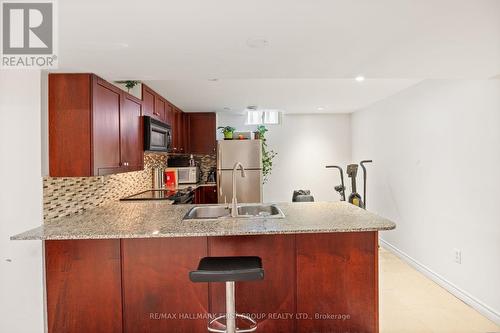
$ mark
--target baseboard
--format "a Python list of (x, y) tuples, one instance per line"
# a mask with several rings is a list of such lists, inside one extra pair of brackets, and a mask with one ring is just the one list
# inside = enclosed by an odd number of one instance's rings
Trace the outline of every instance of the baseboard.
[(382, 247), (391, 252), (413, 267), (436, 283), (483, 315), (497, 324), (500, 325), (500, 314), (468, 293), (462, 290), (452, 283), (442, 277), (394, 246), (384, 240), (379, 238), (379, 242)]

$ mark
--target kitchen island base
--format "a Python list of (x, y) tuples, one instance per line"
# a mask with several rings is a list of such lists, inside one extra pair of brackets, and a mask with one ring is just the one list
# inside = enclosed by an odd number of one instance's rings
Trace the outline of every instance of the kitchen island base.
[(236, 307), (239, 312), (252, 316), (258, 323), (257, 332), (315, 332), (378, 333), (378, 231), (361, 232), (308, 233), (241, 236), (76, 240), (45, 240), (48, 323), (49, 333), (95, 332), (132, 332), (207, 332), (207, 321), (223, 311), (225, 302), (223, 284), (191, 283), (188, 276), (189, 271), (195, 270), (200, 259), (206, 256), (258, 256), (262, 258), (265, 275), (264, 280), (238, 283), (236, 289)]

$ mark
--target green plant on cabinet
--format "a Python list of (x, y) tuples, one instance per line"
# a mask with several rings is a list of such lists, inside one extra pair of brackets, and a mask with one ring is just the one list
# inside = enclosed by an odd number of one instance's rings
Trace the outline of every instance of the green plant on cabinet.
[(117, 82), (115, 83), (124, 84), (127, 89), (128, 93), (129, 92), (131, 91), (129, 90), (133, 88), (140, 83), (140, 81), (128, 80), (124, 81), (115, 81)]
[(219, 130), (224, 134), (224, 139), (229, 140), (229, 139), (233, 139), (233, 134), (236, 129), (234, 127), (228, 126), (219, 126), (218, 129)]
[(269, 130), (265, 126), (261, 125), (257, 127), (256, 135), (258, 132), (258, 137), (262, 143), (262, 159), (263, 177), (263, 181), (264, 185), (267, 182), (272, 171), (273, 164), (272, 160), (276, 157), (277, 153), (273, 150), (269, 149), (267, 144), (267, 140), (265, 137), (265, 133)]

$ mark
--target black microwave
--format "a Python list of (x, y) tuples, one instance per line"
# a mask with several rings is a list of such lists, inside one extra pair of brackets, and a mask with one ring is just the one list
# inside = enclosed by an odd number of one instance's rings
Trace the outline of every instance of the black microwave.
[(144, 151), (165, 152), (169, 152), (171, 148), (172, 140), (172, 133), (170, 125), (162, 122), (149, 116), (143, 116), (144, 130)]

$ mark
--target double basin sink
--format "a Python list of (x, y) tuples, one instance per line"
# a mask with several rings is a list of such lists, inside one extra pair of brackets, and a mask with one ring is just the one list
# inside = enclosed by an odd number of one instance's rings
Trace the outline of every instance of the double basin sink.
[[(235, 218), (284, 218), (285, 216), (280, 208), (273, 204), (255, 204), (253, 205), (237, 205), (238, 216)], [(184, 217), (184, 220), (216, 220), (220, 219), (231, 218), (231, 208), (227, 206), (215, 205), (210, 206), (197, 206), (190, 209)]]

